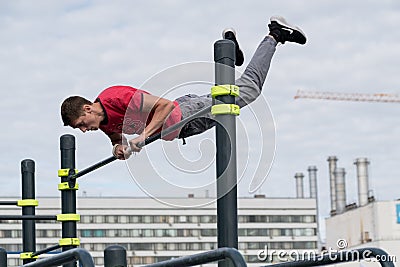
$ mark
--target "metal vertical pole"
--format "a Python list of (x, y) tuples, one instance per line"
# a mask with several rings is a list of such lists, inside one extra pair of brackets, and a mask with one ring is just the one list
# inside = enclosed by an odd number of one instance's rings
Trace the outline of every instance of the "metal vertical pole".
[[(21, 162), (22, 188), (22, 201), (27, 200), (35, 200), (35, 183), (34, 179), (35, 167), (35, 162), (30, 159), (26, 159)], [(31, 253), (36, 251), (35, 220), (22, 220), (22, 229), (23, 251), (25, 253)], [(35, 215), (35, 205), (28, 205), (22, 204), (22, 215)], [(35, 259), (27, 258), (29, 259), (23, 258), (23, 264), (26, 264), (35, 261)]]
[(127, 267), (127, 257), (126, 250), (124, 247), (117, 245), (111, 245), (104, 250), (104, 267)]
[(4, 248), (0, 248), (0, 266), (8, 267), (7, 266), (7, 253), (5, 249)]
[[(61, 163), (61, 169), (66, 169), (75, 170), (75, 136), (67, 134), (60, 137)], [(61, 204), (62, 214), (76, 214), (76, 190), (61, 190)], [(77, 238), (77, 225), (76, 221), (62, 221), (62, 238)], [(62, 247), (62, 251), (66, 251), (73, 248), (78, 247), (73, 245), (67, 245)], [(73, 263), (65, 264), (64, 267), (76, 267), (76, 262)], [(68, 182), (68, 176), (61, 176), (61, 182)]]
[[(225, 247), (238, 248), (238, 232), (237, 209), (237, 188), (236, 143), (236, 119), (235, 115), (229, 114), (216, 115), (217, 124), (216, 129), (216, 163), (217, 185), (217, 217), (218, 239), (218, 248)], [(235, 56), (235, 46), (233, 42), (229, 40), (219, 40), (214, 45), (215, 77), (215, 85), (235, 85), (235, 72), (234, 68)], [(229, 104), (235, 104), (235, 97), (232, 95), (223, 95), (215, 97), (215, 102)], [(233, 266), (229, 261), (220, 261), (219, 267)]]

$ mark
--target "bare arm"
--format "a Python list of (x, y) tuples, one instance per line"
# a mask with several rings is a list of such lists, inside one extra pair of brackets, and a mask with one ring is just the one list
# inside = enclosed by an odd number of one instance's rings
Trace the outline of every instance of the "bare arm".
[(143, 95), (142, 111), (148, 113), (153, 112), (153, 117), (149, 123), (138, 137), (133, 139), (129, 141), (130, 146), (133, 152), (138, 152), (142, 149), (137, 144), (144, 142), (147, 138), (155, 133), (161, 128), (172, 111), (176, 107), (172, 101), (166, 99), (151, 95)]
[(161, 128), (172, 111), (176, 107), (172, 101), (166, 99), (151, 95), (143, 95), (143, 112), (154, 112), (152, 119), (146, 127), (143, 132), (145, 138), (150, 136), (157, 132), (157, 130)]

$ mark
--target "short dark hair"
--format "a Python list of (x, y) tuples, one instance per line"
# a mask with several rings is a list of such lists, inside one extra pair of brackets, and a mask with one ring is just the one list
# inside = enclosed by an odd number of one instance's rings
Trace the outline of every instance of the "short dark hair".
[(88, 104), (90, 105), (94, 103), (80, 96), (71, 96), (64, 100), (61, 106), (61, 116), (65, 127), (66, 126), (71, 126), (71, 123), (75, 120), (79, 118), (80, 116), (84, 115), (83, 106), (83, 105)]

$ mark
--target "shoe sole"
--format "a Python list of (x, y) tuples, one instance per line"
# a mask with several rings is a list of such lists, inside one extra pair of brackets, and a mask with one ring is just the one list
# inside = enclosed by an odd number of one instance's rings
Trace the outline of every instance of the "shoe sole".
[(232, 32), (234, 35), (236, 40), (236, 31), (232, 28), (227, 28), (223, 30), (222, 34), (222, 38), (225, 38), (225, 34), (228, 32)]
[(305, 39), (306, 37), (306, 36), (304, 32), (298, 27), (290, 24), (281, 16), (272, 16), (270, 19), (271, 22), (273, 22), (273, 21), (281, 25), (282, 26), (286, 27), (293, 30), (300, 32), (304, 37)]
[(234, 40), (235, 46), (235, 53), (238, 54), (238, 53), (241, 54), (241, 58), (236, 58), (235, 66), (241, 66), (243, 64), (244, 60), (244, 55), (238, 43), (236, 36), (236, 31), (232, 28), (227, 28), (223, 30), (222, 34), (222, 38), (225, 39), (226, 39), (225, 37), (226, 33), (231, 32), (233, 33), (235, 41)]

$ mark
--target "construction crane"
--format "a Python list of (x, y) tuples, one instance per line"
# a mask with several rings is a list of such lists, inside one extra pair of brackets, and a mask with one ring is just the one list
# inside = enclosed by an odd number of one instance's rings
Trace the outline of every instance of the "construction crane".
[(320, 99), (333, 100), (350, 101), (373, 102), (385, 102), (400, 103), (400, 96), (396, 94), (389, 94), (381, 93), (377, 94), (355, 93), (346, 93), (330, 92), (310, 91), (298, 90), (294, 98), (296, 99), (301, 98)]

